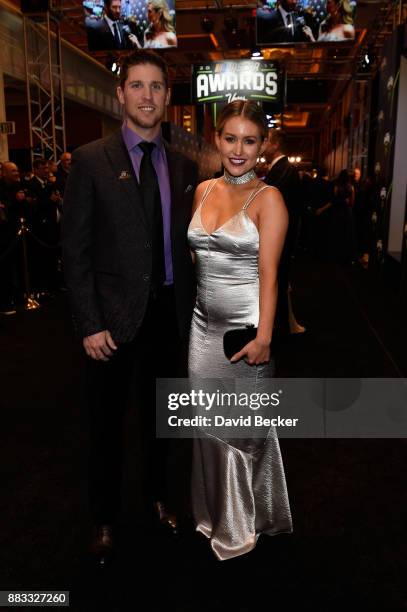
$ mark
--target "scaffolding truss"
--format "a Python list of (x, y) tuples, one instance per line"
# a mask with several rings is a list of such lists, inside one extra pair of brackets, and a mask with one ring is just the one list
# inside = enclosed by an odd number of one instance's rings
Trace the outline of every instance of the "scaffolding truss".
[(38, 15), (26, 15), (23, 19), (27, 97), (31, 154), (32, 162), (35, 158), (42, 157), (57, 160), (66, 149), (64, 101), (60, 27), (59, 20), (49, 12)]

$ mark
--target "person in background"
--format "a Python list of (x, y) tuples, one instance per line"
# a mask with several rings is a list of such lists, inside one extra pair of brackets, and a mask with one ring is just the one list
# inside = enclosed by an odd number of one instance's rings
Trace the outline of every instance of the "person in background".
[(89, 17), (85, 19), (85, 23), (88, 37), (88, 45), (90, 50), (112, 50), (129, 49), (140, 46), (137, 36), (129, 30), (123, 22), (122, 15), (122, 5), (121, 0), (104, 0), (104, 12), (102, 18), (94, 19)]
[(317, 258), (322, 261), (328, 258), (331, 247), (331, 235), (334, 230), (333, 226), (332, 207), (333, 185), (328, 179), (328, 172), (326, 168), (322, 166), (317, 169), (317, 175), (314, 180), (312, 194), (312, 210), (314, 217), (313, 251)]
[(2, 165), (2, 176), (0, 180), (0, 313), (4, 315), (14, 315), (16, 311), (15, 307), (17, 290), (16, 281), (17, 258), (15, 249), (10, 249), (13, 243), (16, 238), (19, 227), (19, 219), (27, 215), (26, 205), (27, 205), (25, 192), (20, 180), (20, 174), (17, 165), (10, 161), (5, 161)]
[(283, 337), (290, 333), (301, 333), (305, 331), (304, 327), (298, 323), (293, 312), (290, 282), (290, 271), (291, 259), (294, 255), (297, 243), (299, 221), (301, 212), (301, 207), (303, 200), (298, 170), (287, 158), (287, 137), (283, 130), (271, 129), (268, 135), (268, 144), (265, 152), (265, 156), (270, 165), (270, 169), (265, 179), (265, 183), (276, 187), (280, 190), (289, 214), (289, 225), (279, 266), (279, 290), (276, 317), (276, 327), (280, 336)]
[(310, 33), (313, 35), (316, 27), (314, 16), (309, 12), (302, 11), (297, 0), (280, 0), (277, 7), (271, 11), (267, 5), (257, 9), (257, 40), (258, 44), (279, 43), (289, 43), (308, 42)]
[(58, 168), (58, 163), (54, 160), (48, 160), (48, 182), (53, 185), (55, 185), (56, 181), (56, 176)]
[(61, 155), (56, 176), (56, 181), (59, 192), (63, 196), (71, 165), (71, 161), (72, 157), (71, 153), (66, 151)]
[(145, 31), (144, 36), (144, 48), (164, 48), (173, 46), (177, 46), (177, 39), (173, 23), (173, 19), (170, 14), (169, 8), (166, 0), (149, 0), (147, 6), (147, 10), (149, 25)]
[(332, 196), (334, 231), (333, 236), (335, 261), (339, 263), (350, 264), (355, 262), (357, 257), (353, 209), (355, 201), (355, 190), (352, 184), (351, 178), (347, 170), (343, 169), (334, 182)]
[(357, 253), (358, 259), (361, 266), (367, 268), (369, 260), (370, 234), (370, 221), (372, 209), (373, 181), (368, 175), (363, 181), (360, 168), (356, 167), (353, 173), (353, 186), (355, 191), (354, 218), (356, 239)]
[(38, 158), (33, 161), (33, 178), (26, 183), (29, 195), (32, 202), (31, 224), (32, 236), (30, 241), (31, 259), (31, 278), (34, 292), (40, 298), (50, 298), (58, 287), (58, 267), (59, 217), (58, 208), (62, 200), (56, 182), (49, 182), (49, 163), (46, 159)]
[(355, 30), (353, 22), (353, 12), (349, 0), (327, 0), (327, 17), (320, 25), (319, 32), (316, 41), (312, 29), (306, 26), (304, 32), (310, 42), (321, 42), (340, 41), (353, 40), (355, 37)]

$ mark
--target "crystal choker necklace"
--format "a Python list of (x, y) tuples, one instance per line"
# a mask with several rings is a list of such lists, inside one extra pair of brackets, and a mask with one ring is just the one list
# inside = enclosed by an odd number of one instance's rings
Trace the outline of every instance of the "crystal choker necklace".
[(226, 182), (230, 184), (237, 185), (239, 185), (247, 183), (257, 177), (253, 169), (240, 176), (234, 176), (228, 173), (226, 169), (225, 168), (223, 177)]

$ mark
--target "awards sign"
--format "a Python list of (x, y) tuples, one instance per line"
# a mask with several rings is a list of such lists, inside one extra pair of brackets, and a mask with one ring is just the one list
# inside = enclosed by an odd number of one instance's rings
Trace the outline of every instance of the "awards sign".
[(251, 99), (261, 102), (267, 102), (277, 106), (282, 98), (283, 81), (281, 75), (279, 64), (275, 62), (246, 60), (210, 62), (205, 64), (195, 65), (193, 69), (193, 98), (196, 103), (218, 103), (223, 102), (228, 103), (236, 99)]

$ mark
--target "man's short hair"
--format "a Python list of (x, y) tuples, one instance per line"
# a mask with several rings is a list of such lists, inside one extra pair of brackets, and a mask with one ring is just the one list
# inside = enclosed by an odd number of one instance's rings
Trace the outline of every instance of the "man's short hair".
[(129, 69), (133, 66), (144, 64), (150, 64), (156, 66), (161, 70), (167, 90), (169, 86), (169, 74), (167, 65), (163, 58), (153, 51), (146, 49), (137, 49), (122, 58), (120, 65), (120, 87), (123, 89), (128, 76)]
[(38, 168), (48, 164), (48, 160), (47, 160), (43, 158), (38, 158), (33, 161), (33, 169), (38, 169)]
[(286, 133), (282, 130), (281, 130), (274, 129), (270, 131), (269, 136), (270, 141), (277, 144), (282, 153), (286, 154), (288, 149), (288, 139)]

